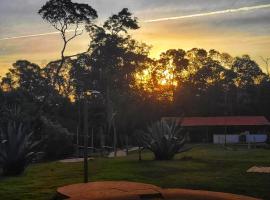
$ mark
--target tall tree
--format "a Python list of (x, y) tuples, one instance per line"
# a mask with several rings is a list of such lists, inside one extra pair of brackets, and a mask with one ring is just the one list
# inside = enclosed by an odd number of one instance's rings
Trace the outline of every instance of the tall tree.
[(114, 99), (118, 96), (117, 94), (118, 90), (117, 89), (121, 84), (124, 78), (128, 79), (129, 73), (122, 73), (127, 65), (126, 64), (127, 46), (131, 38), (127, 34), (128, 30), (133, 30), (139, 28), (136, 17), (135, 19), (126, 7), (117, 14), (113, 15), (106, 20), (102, 27), (97, 26), (93, 25), (88, 26), (88, 30), (91, 35), (92, 40), (89, 51), (91, 52), (91, 55), (93, 72), (98, 72), (99, 74), (96, 79), (100, 86), (101, 91), (104, 96), (106, 104), (107, 131), (113, 130), (114, 143), (113, 145), (116, 154), (116, 138), (117, 140), (116, 131), (116, 126), (115, 119), (117, 112)]
[[(51, 24), (54, 28), (60, 32), (63, 40), (63, 47), (61, 51), (61, 58), (60, 62), (56, 68), (56, 77), (57, 77), (65, 61), (65, 51), (67, 46), (69, 42), (75, 38), (83, 33), (83, 29), (82, 31), (79, 26), (92, 23), (93, 20), (97, 18), (97, 12), (92, 7), (87, 4), (75, 3), (70, 0), (50, 0), (44, 4), (38, 12), (42, 17), (45, 20)], [(69, 38), (67, 33), (71, 33), (72, 34)], [(75, 30), (71, 30), (72, 27)]]

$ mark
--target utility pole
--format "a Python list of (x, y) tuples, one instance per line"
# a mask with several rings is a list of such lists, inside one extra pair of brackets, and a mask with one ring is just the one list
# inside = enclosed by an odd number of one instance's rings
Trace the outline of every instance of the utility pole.
[(87, 183), (88, 181), (88, 104), (86, 96), (84, 99), (84, 110), (83, 114), (84, 120), (83, 128), (84, 138), (84, 183)]

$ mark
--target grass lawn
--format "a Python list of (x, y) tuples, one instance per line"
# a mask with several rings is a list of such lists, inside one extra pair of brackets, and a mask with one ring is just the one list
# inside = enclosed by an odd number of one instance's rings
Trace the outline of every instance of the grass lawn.
[[(235, 151), (229, 150), (225, 150), (221, 147), (212, 145), (197, 147), (190, 151), (176, 156), (174, 160), (170, 161), (153, 161), (153, 155), (150, 153), (143, 153), (143, 161), (139, 162), (137, 154), (132, 154), (125, 158), (110, 159), (106, 158), (100, 158), (93, 161), (89, 161), (89, 176), (91, 181), (110, 180), (123, 180), (149, 183), (164, 187), (173, 188), (186, 188), (199, 189), (228, 192), (252, 196), (270, 200), (270, 174), (252, 174), (246, 173), (247, 169), (255, 165), (270, 166), (270, 150), (239, 150)], [(52, 162), (48, 163), (35, 164), (29, 167), (24, 174), (18, 177), (12, 177), (8, 178), (4, 177), (0, 178), (0, 199), (15, 200), (27, 200), (31, 199), (38, 200), (50, 200), (54, 195), (57, 187), (62, 186), (67, 184), (78, 183), (83, 180), (82, 169), (82, 163), (67, 163)]]

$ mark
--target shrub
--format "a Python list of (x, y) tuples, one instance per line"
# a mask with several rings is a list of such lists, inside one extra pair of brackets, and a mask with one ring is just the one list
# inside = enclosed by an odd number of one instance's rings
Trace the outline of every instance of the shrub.
[(48, 119), (44, 117), (42, 117), (43, 127), (43, 134), (44, 134), (46, 138), (44, 144), (44, 150), (46, 159), (60, 159), (70, 155), (74, 153), (74, 147), (72, 141), (73, 137), (71, 133), (65, 128), (62, 127), (59, 123), (53, 122)]
[(16, 122), (9, 121), (5, 131), (2, 131), (2, 136), (5, 140), (1, 143), (0, 160), (0, 164), (3, 170), (3, 174), (7, 176), (17, 175), (21, 174), (32, 160), (35, 154), (35, 151), (40, 143), (39, 141), (33, 142), (31, 138), (33, 132), (29, 133), (22, 123), (17, 124)]
[(154, 153), (156, 161), (157, 160), (168, 160), (173, 159), (174, 155), (179, 152), (180, 152), (183, 147), (185, 143), (185, 136), (182, 132), (182, 128), (176, 123), (176, 121), (167, 122), (163, 120), (152, 124), (147, 128), (147, 132), (141, 132), (139, 135), (141, 145), (145, 148), (148, 149)]

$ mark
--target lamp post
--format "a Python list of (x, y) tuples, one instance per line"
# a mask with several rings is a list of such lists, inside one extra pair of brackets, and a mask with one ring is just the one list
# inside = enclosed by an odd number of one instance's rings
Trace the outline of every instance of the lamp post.
[[(87, 92), (84, 94), (83, 103), (83, 125), (84, 143), (84, 183), (86, 183), (89, 181), (88, 178), (88, 140), (89, 122), (89, 115), (88, 117), (89, 108), (88, 103), (92, 100), (90, 99), (94, 97), (95, 99), (95, 95), (99, 95), (100, 93), (97, 91), (89, 91), (91, 92)], [(93, 128), (92, 130), (92, 148), (93, 146)]]
[(87, 98), (84, 98), (83, 104), (84, 109), (83, 113), (84, 121), (83, 129), (84, 137), (84, 182), (87, 183), (88, 181), (88, 105)]

